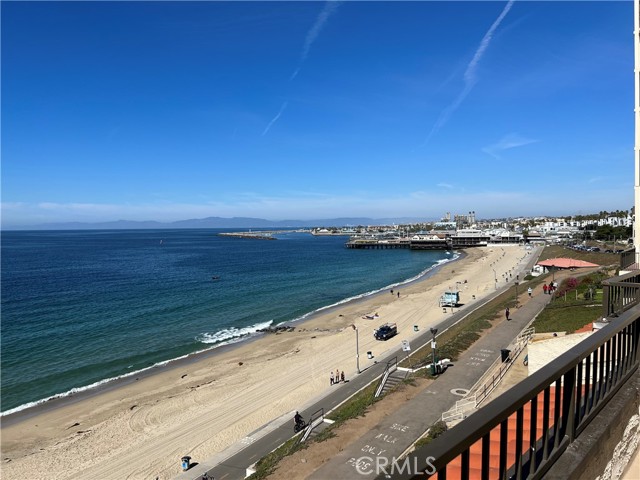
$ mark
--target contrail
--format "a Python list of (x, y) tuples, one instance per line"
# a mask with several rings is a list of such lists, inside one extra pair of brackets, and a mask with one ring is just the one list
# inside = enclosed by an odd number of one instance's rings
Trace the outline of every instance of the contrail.
[(464, 87), (457, 97), (448, 107), (443, 110), (423, 144), (422, 146), (426, 145), (435, 133), (444, 125), (470, 92), (477, 81), (476, 73), (479, 62), (487, 49), (492, 39), (494, 33), (511, 8), (515, 0), (509, 0), (501, 13), (488, 30), (481, 41), (472, 59), (467, 66), (464, 75)]
[(286, 100), (282, 105), (279, 111), (276, 115), (269, 123), (265, 129), (260, 136), (264, 136), (270, 129), (273, 125), (279, 118), (282, 114), (285, 109), (286, 109), (288, 103)]
[(338, 6), (339, 2), (335, 0), (328, 0), (325, 4), (323, 9), (318, 16), (314, 24), (308, 32), (304, 44), (301, 58), (296, 69), (290, 78), (291, 81), (296, 77), (299, 72), (303, 62), (305, 61), (309, 53), (311, 47), (317, 38), (321, 30), (324, 26), (330, 16), (334, 13)]

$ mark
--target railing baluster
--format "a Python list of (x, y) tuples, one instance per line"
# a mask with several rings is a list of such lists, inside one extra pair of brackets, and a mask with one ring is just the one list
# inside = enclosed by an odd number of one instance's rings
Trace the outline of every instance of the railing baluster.
[(607, 284), (603, 284), (603, 305), (605, 312), (605, 317), (608, 317), (611, 313), (610, 309), (611, 307), (611, 290), (614, 286)]
[(601, 345), (598, 349), (599, 353), (598, 377), (598, 382), (597, 395), (595, 401), (596, 405), (599, 403), (600, 399), (603, 395), (604, 375), (605, 348), (606, 342), (605, 345)]
[(591, 407), (590, 402), (592, 395), (590, 395), (591, 375), (591, 353), (585, 359), (585, 377), (584, 381), (585, 385), (584, 392), (585, 398), (585, 402), (584, 415), (586, 416), (589, 412)]
[(575, 413), (576, 409), (575, 405), (576, 397), (575, 391), (576, 389), (576, 367), (563, 375), (562, 413), (562, 426), (560, 439), (568, 434), (570, 443), (575, 439)]
[(546, 460), (548, 458), (549, 450), (549, 427), (550, 405), (550, 387), (546, 387), (544, 391), (543, 402), (543, 460)]
[(446, 467), (438, 471), (438, 480), (446, 480), (447, 476), (447, 466), (444, 466)]
[(576, 407), (575, 409), (574, 424), (577, 429), (581, 421), (582, 417), (582, 402), (583, 398), (582, 394), (583, 374), (583, 361), (581, 361), (576, 367), (577, 378), (576, 383), (576, 399), (575, 403)]
[(554, 400), (554, 412), (553, 419), (554, 417), (553, 432), (553, 449), (557, 448), (561, 439), (559, 434), (560, 430), (561, 408), (561, 378), (558, 378), (555, 383)]
[(523, 431), (524, 407), (520, 407), (517, 411), (516, 416), (516, 438), (515, 461), (515, 466), (516, 480), (522, 480), (522, 457)]
[(482, 441), (481, 466), (481, 480), (489, 480), (490, 476), (490, 439), (491, 431), (490, 431), (484, 435), (483, 434)]
[(625, 329), (626, 348), (625, 351), (625, 372), (632, 366), (633, 338), (633, 325), (628, 325)]
[(611, 381), (612, 347), (612, 338), (605, 343), (605, 354), (604, 377), (603, 392), (602, 397), (604, 397), (611, 388)]
[(615, 348), (614, 373), (613, 384), (616, 385), (618, 381), (622, 374), (622, 357), (624, 337), (624, 332), (620, 332), (614, 337), (615, 341), (616, 349)]
[(470, 464), (469, 460), (470, 450), (468, 447), (466, 450), (462, 452), (461, 457), (461, 480), (469, 480), (469, 470)]
[(640, 322), (636, 321), (631, 326), (631, 336), (630, 334), (631, 350), (630, 361), (632, 365), (636, 364), (637, 360), (638, 350), (638, 346), (640, 327)]
[(507, 459), (508, 437), (508, 418), (501, 422), (500, 426), (499, 455), (499, 478), (504, 480), (507, 476)]
[(529, 444), (530, 460), (529, 477), (536, 471), (537, 465), (536, 457), (537, 453), (537, 419), (538, 401), (538, 397), (536, 394), (531, 400), (530, 406), (531, 410), (530, 425), (530, 435)]
[(590, 403), (590, 410), (594, 408), (597, 401), (597, 390), (599, 381), (598, 377), (599, 361), (598, 363), (599, 355), (599, 348), (593, 352), (593, 362), (592, 385), (592, 389)]

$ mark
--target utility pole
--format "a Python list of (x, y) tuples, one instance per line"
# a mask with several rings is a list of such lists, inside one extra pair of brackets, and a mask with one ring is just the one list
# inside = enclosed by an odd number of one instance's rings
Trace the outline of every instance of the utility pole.
[(351, 324), (352, 328), (355, 330), (356, 336), (356, 357), (357, 373), (359, 374), (361, 373), (359, 365), (359, 345), (358, 332), (358, 328), (354, 325), (356, 324)]
[(434, 376), (437, 372), (436, 367), (436, 339), (437, 329), (435, 328), (430, 328), (430, 330), (433, 336), (432, 343), (432, 373)]

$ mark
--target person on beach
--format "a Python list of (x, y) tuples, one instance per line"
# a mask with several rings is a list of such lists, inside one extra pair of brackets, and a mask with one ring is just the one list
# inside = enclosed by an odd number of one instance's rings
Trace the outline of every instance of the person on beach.
[(548, 290), (548, 287), (546, 283), (543, 286), (543, 293), (546, 294), (547, 294)]
[(510, 320), (509, 316), (510, 318), (510, 311), (508, 307), (507, 307), (505, 311), (506, 320), (508, 321)]
[(530, 298), (532, 295), (532, 289), (530, 286), (527, 291)]
[(334, 375), (333, 371), (331, 371), (330, 376), (330, 385), (333, 385), (334, 383)]
[(392, 288), (390, 291), (390, 292), (393, 296), (394, 291)]
[(341, 382), (345, 383), (345, 376), (344, 371), (341, 371), (340, 378)]
[(397, 292), (397, 297), (400, 298), (400, 292)]
[(340, 373), (339, 369), (336, 369), (335, 376), (335, 382), (338, 383), (340, 382)]

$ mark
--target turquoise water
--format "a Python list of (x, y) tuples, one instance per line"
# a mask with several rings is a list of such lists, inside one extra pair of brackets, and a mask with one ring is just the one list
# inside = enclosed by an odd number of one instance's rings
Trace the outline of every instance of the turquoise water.
[(275, 241), (240, 239), (216, 235), (222, 230), (179, 230), (2, 232), (1, 409), (3, 413), (24, 408), (52, 396), (63, 395), (191, 353), (247, 338), (259, 328), (300, 319), (320, 309), (402, 283), (421, 274), (451, 256), (444, 252), (414, 252), (407, 250), (354, 250), (344, 248), (346, 237), (314, 237), (305, 233), (280, 233)]

